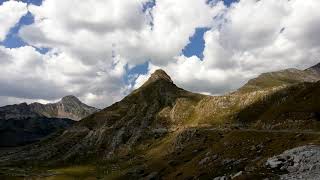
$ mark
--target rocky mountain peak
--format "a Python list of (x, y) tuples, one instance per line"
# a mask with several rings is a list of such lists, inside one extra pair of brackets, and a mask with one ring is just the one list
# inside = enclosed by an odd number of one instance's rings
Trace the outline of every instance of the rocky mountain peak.
[(151, 74), (151, 75), (147, 82), (147, 83), (154, 82), (159, 80), (166, 81), (172, 83), (174, 82), (172, 81), (170, 76), (163, 70), (161, 69), (156, 70), (154, 73)]
[(73, 102), (74, 103), (81, 104), (81, 101), (76, 97), (72, 95), (69, 95), (64, 97), (61, 99), (62, 104), (63, 103), (68, 103)]

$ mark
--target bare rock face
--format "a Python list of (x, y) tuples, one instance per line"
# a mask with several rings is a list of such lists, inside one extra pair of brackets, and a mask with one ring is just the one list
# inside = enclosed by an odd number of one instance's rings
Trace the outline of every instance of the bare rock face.
[(173, 82), (170, 77), (164, 70), (160, 69), (157, 70), (153, 73), (149, 79), (149, 82), (153, 82), (161, 79), (162, 80), (163, 80), (173, 83)]
[(173, 85), (173, 81), (172, 81), (170, 76), (163, 70), (161, 69), (156, 70), (154, 73), (152, 73), (150, 77), (142, 86), (143, 87), (147, 86), (152, 83), (160, 80), (163, 81), (167, 81), (165, 82), (172, 83)]
[(78, 121), (84, 118), (93, 113), (98, 111), (98, 109), (87, 105), (83, 103), (77, 98), (74, 96), (65, 96), (59, 102), (50, 104), (44, 104), (36, 103), (30, 104), (30, 108), (35, 112), (46, 117), (62, 118), (66, 118)]
[(266, 165), (270, 168), (279, 170), (287, 173), (281, 175), (281, 179), (288, 180), (308, 179), (313, 180), (320, 179), (320, 146), (309, 145), (307, 146), (303, 146), (288, 150), (277, 156), (268, 159)]

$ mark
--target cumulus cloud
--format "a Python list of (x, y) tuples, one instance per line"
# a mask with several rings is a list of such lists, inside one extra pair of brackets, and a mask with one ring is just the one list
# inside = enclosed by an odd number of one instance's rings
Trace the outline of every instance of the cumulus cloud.
[(7, 1), (0, 5), (0, 41), (3, 41), (6, 37), (6, 36), (10, 29), (11, 28), (16, 24), (23, 15), (27, 13), (27, 6), (25, 3), (16, 1)]
[[(180, 1), (162, 0), (156, 1), (155, 6), (145, 9), (144, 5), (148, 0), (103, 1), (95, 0), (79, 2), (60, 0), (46, 0), (39, 6), (29, 5), (29, 11), (35, 16), (35, 23), (22, 28), (19, 33), (26, 42), (33, 46), (50, 48), (53, 55), (48, 60), (46, 72), (54, 83), (62, 86), (65, 91), (70, 92), (84, 98), (86, 102), (102, 107), (119, 99), (132, 90), (132, 86), (125, 83), (123, 79), (126, 72), (126, 67), (131, 68), (150, 59), (154, 64), (164, 65), (169, 63), (173, 57), (180, 54), (197, 27), (208, 27), (214, 23), (213, 18), (225, 8), (222, 2), (206, 4), (206, 0), (191, 0), (186, 3)], [(49, 58), (45, 56), (44, 61)]]
[[(223, 13), (222, 18), (214, 27), (204, 34), (205, 45), (203, 61), (196, 57), (187, 58), (183, 56), (174, 57), (170, 64), (161, 67), (172, 75), (178, 85), (197, 92), (208, 92), (212, 94), (222, 94), (237, 89), (248, 80), (264, 72), (274, 71), (287, 68), (306, 68), (319, 62), (320, 58), (320, 43), (318, 34), (319, 30), (320, 17), (316, 10), (320, 7), (320, 1), (310, 1), (306, 2), (298, 0), (263, 0), (259, 1), (253, 0), (243, 0), (234, 4)], [(138, 78), (137, 83), (140, 84), (143, 78)]]
[[(99, 0), (83, 1), (75, 3), (69, 0), (45, 0), (41, 6), (30, 6), (29, 10), (35, 17), (36, 22), (32, 25), (24, 27), (20, 32), (21, 36), (30, 44), (40, 47), (48, 47), (57, 48), (65, 52), (72, 54), (88, 64), (94, 64), (99, 60), (111, 57), (111, 53), (115, 51), (126, 59), (130, 59), (129, 63), (133, 65), (144, 62), (149, 59), (158, 64), (165, 64), (171, 60), (173, 56), (178, 55), (187, 43), (197, 27), (205, 27), (213, 23), (212, 19), (224, 7), (222, 1), (215, 6), (211, 6), (204, 0), (190, 0), (186, 3), (181, 1), (161, 0), (156, 1), (156, 5), (152, 8), (144, 11), (143, 6), (148, 0), (103, 1)], [(74, 11), (70, 11), (70, 9), (77, 9)]]
[(106, 103), (110, 103), (120, 99), (125, 92), (121, 92), (119, 87), (123, 85), (124, 66), (121, 61), (121, 57), (114, 57), (113, 64), (108, 64), (104, 62), (100, 62), (94, 66), (88, 66), (84, 64), (79, 60), (65, 53), (52, 51), (44, 55), (37, 52), (35, 48), (28, 46), (11, 49), (0, 46), (0, 58), (2, 63), (0, 74), (0, 93), (2, 97), (1, 105), (4, 105), (4, 102), (13, 102), (13, 100), (20, 100), (29, 102), (33, 99), (38, 101), (40, 99), (49, 102), (55, 101), (66, 95), (73, 94), (77, 96), (82, 100), (102, 108)]
[[(320, 16), (317, 12), (320, 7), (320, 1), (311, 0), (306, 2), (299, 0), (242, 0), (226, 8), (222, 1), (192, 0), (184, 1), (156, 0), (155, 5), (147, 8), (144, 5), (152, 0), (92, 0), (75, 2), (71, 0), (44, 0), (41, 6), (28, 5), (28, 9), (34, 16), (36, 22), (20, 29), (19, 34), (30, 46), (13, 49), (0, 47), (0, 64), (3, 70), (0, 74), (0, 90), (0, 96), (6, 97), (10, 100), (25, 99), (42, 99), (48, 101), (52, 101), (64, 95), (74, 94), (87, 103), (100, 107), (104, 107), (120, 99), (134, 88), (138, 87), (147, 79), (149, 74), (159, 67), (165, 69), (172, 78), (179, 86), (192, 91), (214, 94), (220, 94), (237, 89), (249, 79), (263, 72), (272, 71), (291, 67), (304, 68), (318, 63), (320, 52), (320, 40), (318, 35), (320, 24)], [(183, 48), (190, 42), (189, 38), (195, 33), (195, 29), (202, 27), (209, 28), (204, 37), (205, 42), (204, 57), (201, 61), (197, 56), (187, 57), (181, 54)], [(129, 78), (130, 83), (126, 83), (127, 70), (145, 61), (149, 62), (148, 74), (136, 75)], [(47, 54), (40, 54), (34, 47), (51, 49)]]

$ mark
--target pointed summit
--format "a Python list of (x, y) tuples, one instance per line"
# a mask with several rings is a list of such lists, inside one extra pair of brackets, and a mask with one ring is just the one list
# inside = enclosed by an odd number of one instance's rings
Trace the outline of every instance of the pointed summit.
[(63, 97), (61, 100), (61, 102), (72, 102), (81, 103), (81, 101), (76, 97), (72, 95), (70, 95)]
[(164, 70), (160, 69), (157, 70), (153, 73), (152, 73), (150, 77), (146, 83), (147, 84), (152, 83), (150, 82), (160, 81), (158, 80), (166, 81), (172, 83), (173, 83), (173, 82), (170, 77)]

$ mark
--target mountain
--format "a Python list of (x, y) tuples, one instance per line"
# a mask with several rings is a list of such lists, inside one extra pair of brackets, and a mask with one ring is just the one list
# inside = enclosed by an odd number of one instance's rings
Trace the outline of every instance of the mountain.
[(83, 103), (77, 98), (74, 96), (65, 96), (60, 101), (56, 103), (48, 104), (33, 103), (29, 105), (32, 111), (49, 118), (53, 117), (58, 118), (66, 118), (78, 121), (79, 120), (93, 113), (98, 111), (98, 109), (87, 105)]
[(32, 143), (38, 141), (46, 136), (59, 130), (63, 130), (75, 123), (73, 120), (78, 120), (87, 116), (97, 111), (97, 109), (84, 104), (74, 96), (67, 96), (62, 98), (62, 100), (56, 103), (43, 105), (39, 103), (33, 103), (29, 105), (25, 103), (0, 107), (0, 147), (10, 147), (23, 145)]
[[(189, 92), (176, 86), (168, 75), (162, 70), (155, 71), (145, 83), (122, 100), (100, 111), (88, 116), (65, 130), (56, 132), (48, 138), (22, 148), (9, 151), (0, 152), (0, 174), (12, 174), (32, 176), (29, 172), (42, 172), (42, 176), (49, 176), (57, 179), (62, 178), (77, 178), (88, 179), (92, 178), (113, 179), (212, 179), (216, 178), (263, 179), (267, 178), (276, 179), (285, 172), (266, 166), (268, 159), (289, 149), (309, 144), (320, 145), (319, 135), (320, 125), (320, 106), (319, 102), (320, 84), (317, 80), (318, 65), (303, 71), (290, 69), (278, 72), (264, 74), (250, 81), (236, 92), (221, 96), (210, 96)], [(50, 171), (44, 172), (46, 166)]]
[[(206, 96), (186, 91), (176, 86), (168, 75), (162, 70), (158, 70), (151, 75), (147, 82), (139, 88), (134, 91), (122, 100), (104, 109), (85, 118), (73, 126), (65, 131), (50, 143), (42, 145), (38, 148), (32, 150), (29, 156), (39, 160), (50, 159), (55, 156), (54, 161), (63, 161), (74, 160), (83, 158), (87, 158), (98, 153), (101, 157), (106, 158), (110, 157), (117, 153), (120, 149), (130, 149), (142, 141), (147, 140), (156, 136), (161, 136), (166, 134), (170, 129), (187, 123), (192, 119), (193, 110), (193, 106)], [(61, 157), (59, 152), (65, 152)], [(38, 155), (44, 153), (44, 155)]]
[(5, 106), (0, 108), (0, 147), (18, 146), (23, 145), (37, 141), (42, 138), (58, 130), (66, 128), (73, 124), (72, 120), (65, 119), (51, 118), (46, 118), (35, 112), (25, 103), (21, 103), (23, 104)]
[(241, 88), (238, 90), (241, 92), (255, 91), (258, 90), (271, 88), (295, 84), (303, 82), (315, 82), (320, 80), (320, 63), (316, 65), (309, 68), (305, 70), (293, 69), (294, 68), (278, 71), (276, 72), (264, 73), (259, 76), (258, 77), (248, 81), (248, 83), (246, 84)]
[(28, 104), (24, 103), (21, 104), (11, 105), (0, 107), (0, 120), (18, 119), (33, 118), (37, 118), (42, 116), (31, 110), (31, 108)]

